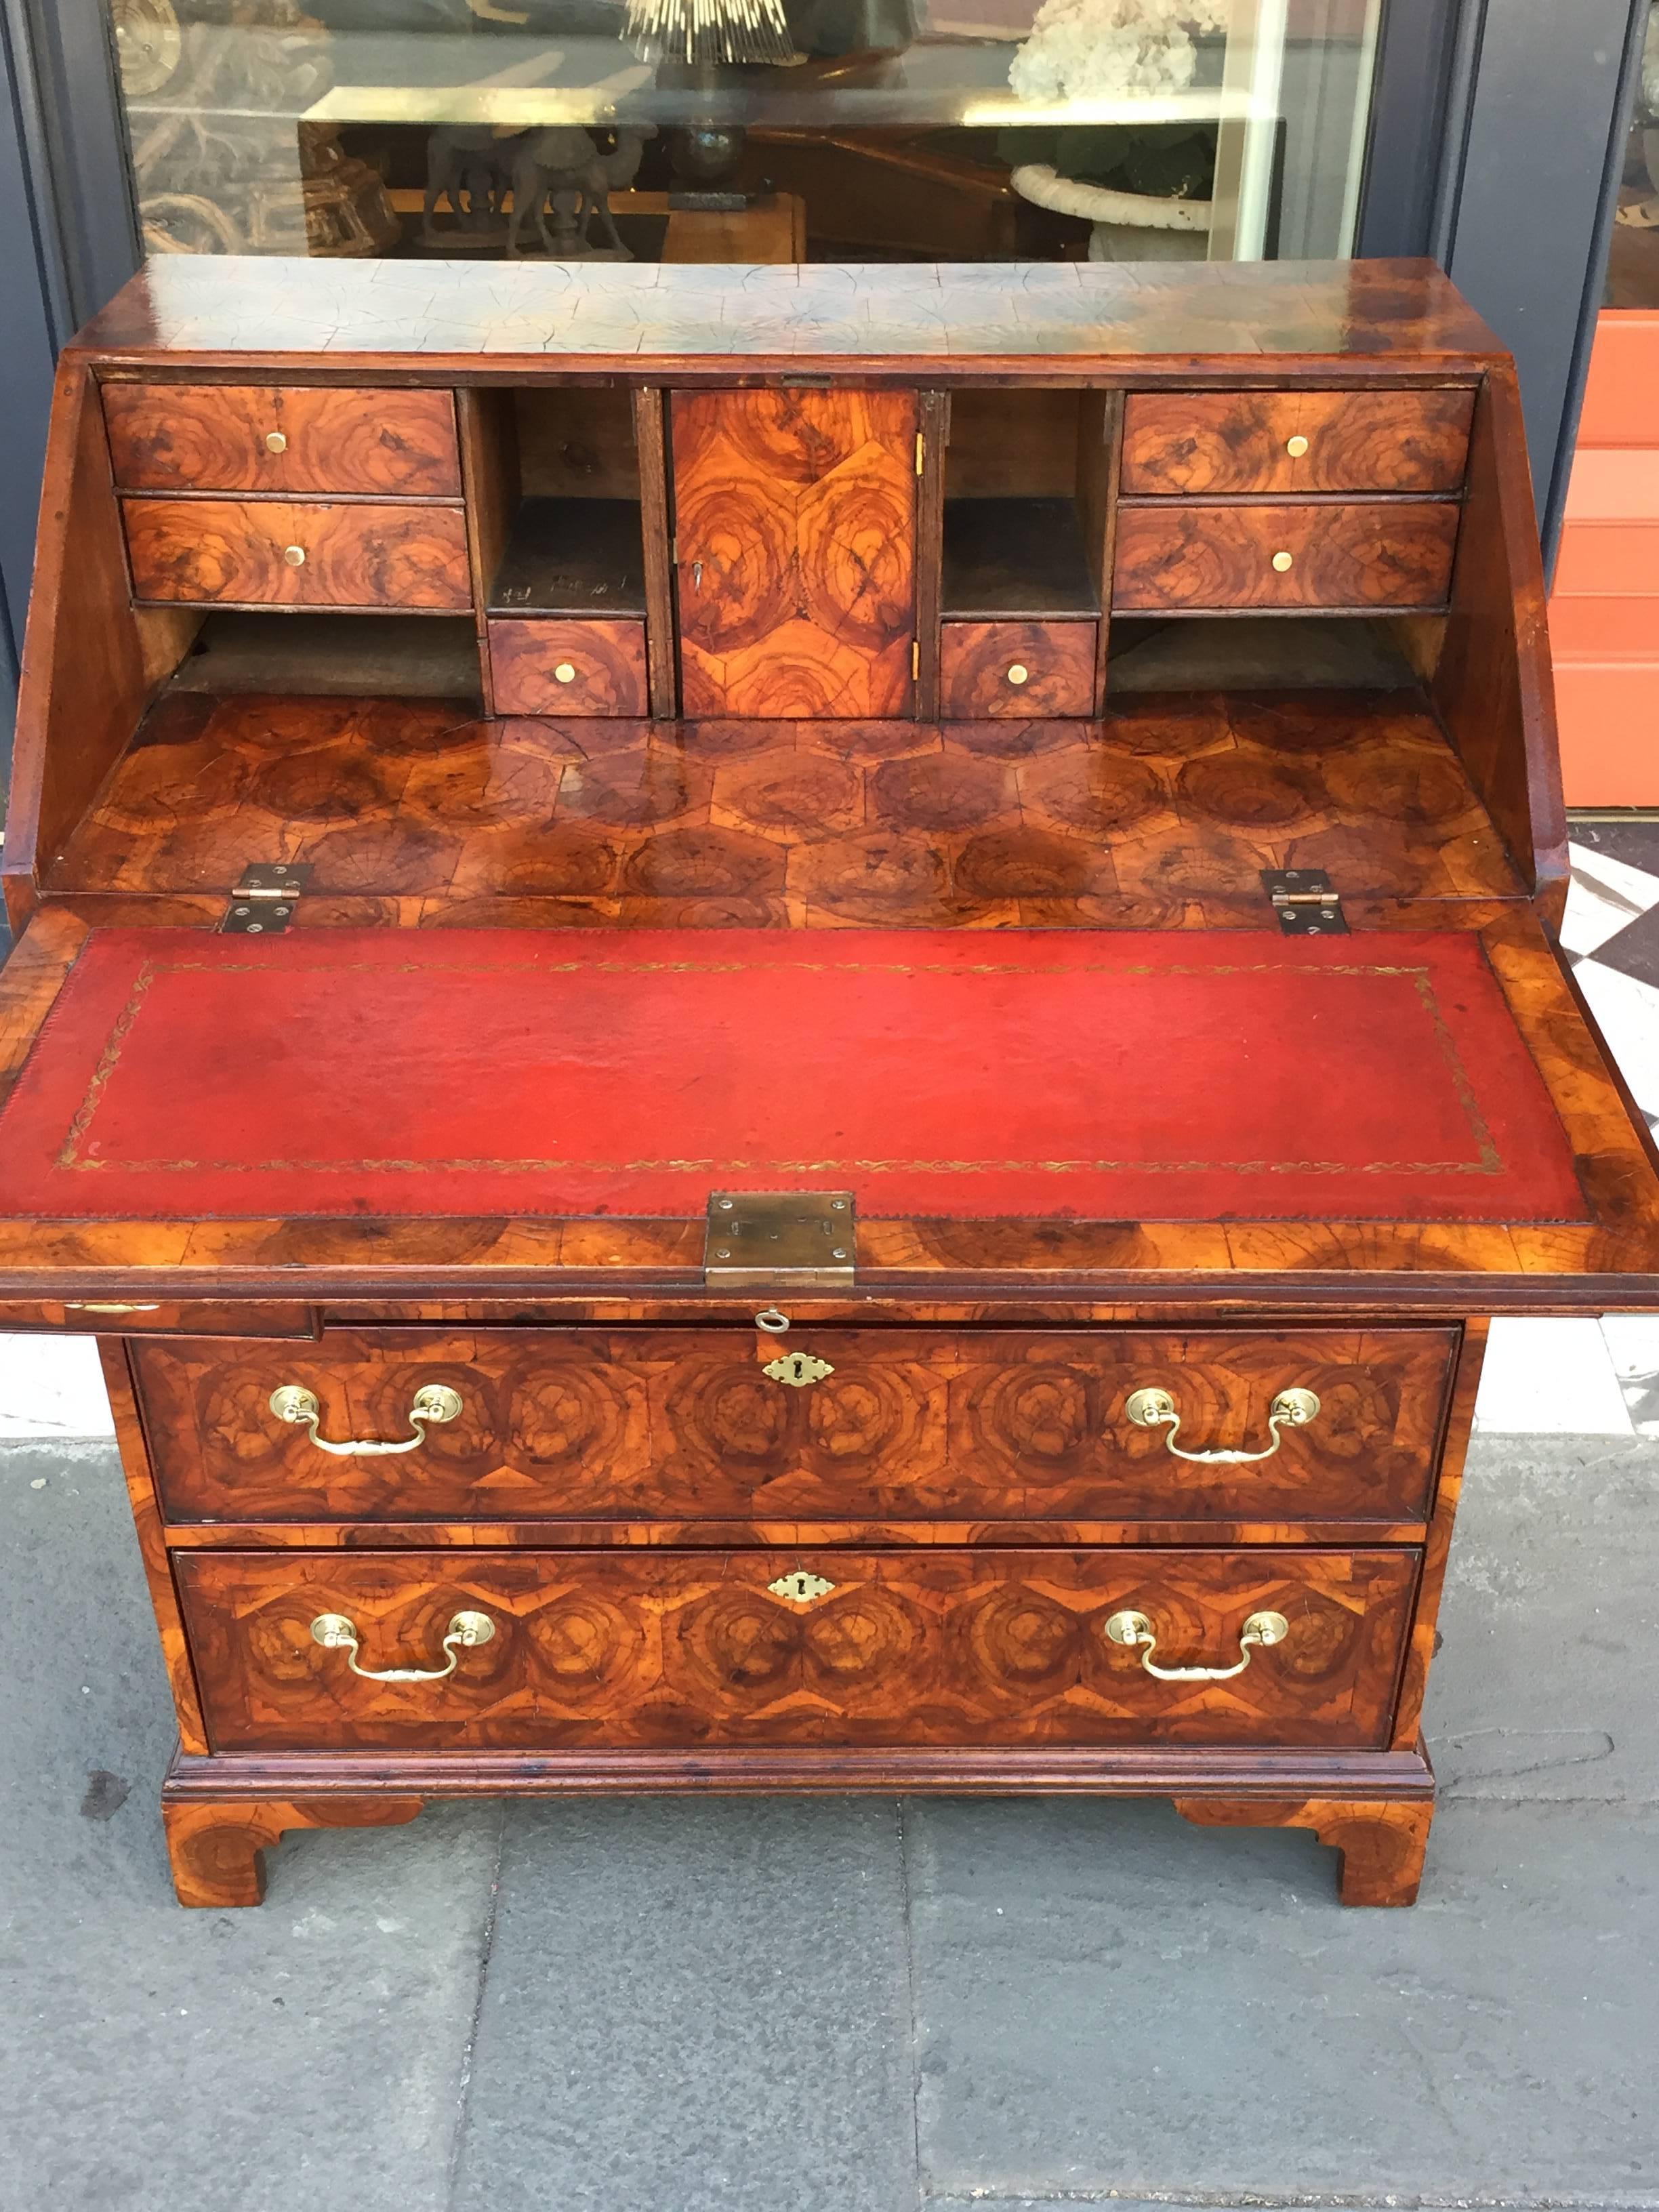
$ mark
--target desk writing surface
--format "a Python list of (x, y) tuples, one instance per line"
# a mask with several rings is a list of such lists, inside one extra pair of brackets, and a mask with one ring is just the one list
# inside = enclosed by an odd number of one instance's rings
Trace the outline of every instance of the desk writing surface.
[(1582, 1222), (1590, 1218), (1562, 1127), (1474, 934), (1405, 932), (1297, 940), (1270, 932), (1083, 933), (1075, 932), (321, 931), (265, 940), (141, 927), (92, 934), (0, 1119), (0, 1207), (11, 1213), (163, 1220), (270, 1215), (701, 1215), (711, 1189), (853, 1189), (861, 1214), (954, 1218)]

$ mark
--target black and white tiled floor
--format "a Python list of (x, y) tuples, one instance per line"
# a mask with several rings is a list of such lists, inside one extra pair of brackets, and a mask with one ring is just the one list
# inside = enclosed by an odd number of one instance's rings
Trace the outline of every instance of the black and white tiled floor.
[[(1659, 822), (1575, 823), (1571, 888), (1563, 937), (1582, 986), (1643, 1113), (1659, 1131)], [(1494, 1328), (1477, 1414), (1478, 1428), (1497, 1433), (1561, 1433), (1659, 1437), (1659, 1316), (1613, 1315), (1600, 1319), (1549, 1319), (1499, 1322)], [(0, 1335), (0, 1437), (83, 1437), (111, 1434), (110, 1415), (91, 1342)]]

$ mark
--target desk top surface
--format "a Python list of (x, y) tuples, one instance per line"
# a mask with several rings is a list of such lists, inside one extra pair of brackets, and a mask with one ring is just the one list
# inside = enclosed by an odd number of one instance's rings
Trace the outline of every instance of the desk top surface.
[(1059, 359), (1074, 371), (1097, 359), (1120, 371), (1127, 362), (1289, 356), (1392, 376), (1413, 367), (1479, 366), (1504, 354), (1501, 343), (1430, 260), (1196, 264), (1085, 263), (661, 265), (657, 264), (354, 262), (234, 257), (154, 258), (80, 334), (73, 349), (122, 362), (311, 356), (337, 367), (389, 356), (442, 369), (488, 357), (492, 369), (556, 366), (574, 357), (623, 370), (753, 365), (769, 358), (836, 368), (861, 356), (973, 375)]

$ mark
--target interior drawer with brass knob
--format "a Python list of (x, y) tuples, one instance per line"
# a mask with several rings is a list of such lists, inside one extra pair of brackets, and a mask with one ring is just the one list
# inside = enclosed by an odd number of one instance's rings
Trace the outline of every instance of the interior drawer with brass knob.
[(935, 1548), (907, 1551), (309, 1552), (190, 1551), (173, 1562), (209, 1735), (215, 1751), (413, 1748), (970, 1744), (1385, 1746), (1420, 1561), (1417, 1551)]
[(464, 511), (459, 506), (310, 503), (191, 497), (128, 497), (121, 501), (135, 597), (139, 600), (202, 605), (456, 612), (471, 609), (471, 593)]
[(991, 716), (1043, 717), (1088, 716), (1093, 710), (1097, 624), (1093, 620), (974, 622), (951, 619), (940, 625), (940, 706), (944, 718), (969, 720)]
[(1197, 612), (1238, 608), (1360, 613), (1437, 611), (1448, 602), (1462, 510), (1455, 501), (1258, 503), (1159, 501), (1120, 507), (1113, 591), (1113, 608), (1122, 611)]
[(1423, 494), (1451, 492), (1460, 488), (1465, 473), (1474, 396), (1469, 388), (1371, 392), (1136, 392), (1126, 399), (1121, 489), (1125, 495), (1390, 492)]
[(1419, 1522), (1426, 1516), (1457, 1337), (1455, 1329), (1292, 1330), (1279, 1335), (1125, 1329), (852, 1328), (762, 1314), (769, 1327), (330, 1331), (307, 1345), (143, 1340), (129, 1350), (164, 1515), (170, 1522), (483, 1521), (575, 1517), (641, 1522), (890, 1520)]
[(495, 711), (499, 714), (552, 717), (564, 715), (643, 716), (648, 710), (645, 627), (638, 620), (532, 618), (490, 618), (488, 633)]
[(121, 490), (317, 493), (459, 499), (462, 487), (453, 395), (448, 390), (170, 384), (107, 381), (101, 391), (115, 481)]

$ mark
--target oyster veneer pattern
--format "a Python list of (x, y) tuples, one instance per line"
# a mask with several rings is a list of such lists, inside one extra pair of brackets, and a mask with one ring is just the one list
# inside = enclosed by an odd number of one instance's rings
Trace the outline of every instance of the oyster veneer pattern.
[[(413, 1346), (399, 1337), (331, 1331), (318, 1345), (135, 1344), (131, 1352), (150, 1454), (167, 1519), (460, 1521), (586, 1515), (650, 1519), (833, 1517), (1370, 1519), (1383, 1522), (1424, 1518), (1455, 1344), (1449, 1329), (1251, 1334), (803, 1328), (789, 1341), (830, 1361), (834, 1373), (809, 1389), (791, 1389), (763, 1372), (776, 1345), (750, 1330), (431, 1332)], [(1286, 1386), (1312, 1389), (1322, 1401), (1316, 1421), (1285, 1435), (1273, 1457), (1248, 1468), (1184, 1462), (1123, 1412), (1130, 1391), (1149, 1384), (1173, 1390), (1189, 1450), (1221, 1440), (1266, 1446), (1270, 1401)], [(460, 1394), (462, 1412), (398, 1458), (335, 1458), (269, 1412), (276, 1383), (299, 1382), (320, 1400), (325, 1434), (395, 1437), (407, 1432), (407, 1407), (420, 1387), (441, 1382)]]
[(50, 878), (52, 892), (229, 891), (250, 853), (313, 866), (301, 923), (325, 919), (328, 894), (415, 900), (412, 919), (465, 922), (510, 901), (514, 923), (731, 921), (751, 925), (1202, 927), (1218, 918), (1261, 927), (1263, 868), (1328, 868), (1350, 896), (1483, 899), (1516, 896), (1516, 872), (1455, 756), (1413, 693), (1140, 696), (1101, 720), (804, 723), (475, 720), (459, 702), (168, 695), (154, 709)]
[[(1416, 1552), (1243, 1551), (783, 1553), (757, 1549), (736, 1553), (399, 1553), (181, 1551), (173, 1563), (214, 1749), (610, 1746), (1225, 1743), (1382, 1748), (1417, 1577)], [(441, 1686), (363, 1681), (310, 1633), (313, 1618), (341, 1613), (357, 1626), (365, 1668), (434, 1667), (450, 1619), (464, 1608), (487, 1612), (497, 1628)], [(1160, 1682), (1103, 1629), (1119, 1608), (1143, 1611), (1158, 1629), (1159, 1663), (1232, 1666), (1249, 1615), (1267, 1607), (1285, 1614), (1291, 1633), (1228, 1682)], [(831, 1586), (806, 1605), (773, 1592), (771, 1583), (803, 1568)]]
[(675, 392), (670, 410), (675, 507), (675, 549), (684, 710), (689, 716), (790, 717), (908, 714), (914, 705), (917, 395), (902, 391)]

